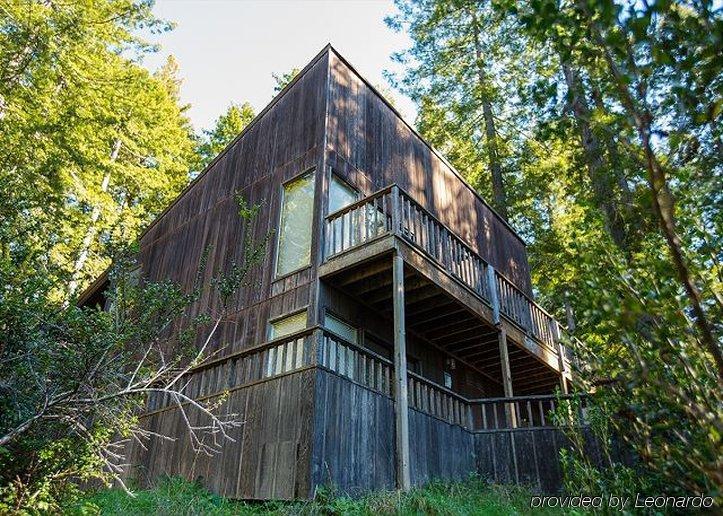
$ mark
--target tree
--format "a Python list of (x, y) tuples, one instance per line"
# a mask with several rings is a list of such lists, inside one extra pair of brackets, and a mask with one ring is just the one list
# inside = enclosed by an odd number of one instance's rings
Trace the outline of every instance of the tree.
[(398, 85), (420, 106), (419, 127), (424, 136), (429, 136), (435, 146), (451, 150), (452, 161), (464, 174), (468, 173), (479, 182), (480, 173), (478, 163), (486, 163), (492, 196), (492, 206), (506, 219), (509, 215), (508, 185), (511, 181), (512, 153), (500, 136), (500, 123), (513, 122), (510, 113), (518, 97), (514, 87), (528, 70), (535, 57), (522, 33), (515, 30), (515, 19), (493, 8), (492, 2), (445, 2), (438, 0), (399, 0), (395, 2), (398, 12), (387, 19), (387, 24), (397, 31), (406, 30), (412, 40), (412, 46), (404, 52), (395, 54), (395, 59), (407, 67)]
[[(584, 359), (583, 377), (591, 381), (605, 376), (615, 381), (606, 392), (605, 405), (618, 433), (628, 440), (659, 481), (678, 486), (681, 491), (715, 493), (723, 483), (721, 472), (722, 393), (720, 263), (710, 246), (720, 241), (720, 189), (711, 188), (711, 180), (720, 182), (721, 166), (717, 128), (719, 116), (721, 64), (710, 59), (720, 44), (720, 16), (706, 3), (593, 3), (577, 2), (517, 4), (527, 32), (545, 42), (560, 55), (566, 69), (566, 83), (578, 127), (582, 130), (583, 155), (588, 167), (597, 164), (592, 178), (613, 185), (624, 175), (620, 168), (637, 166), (638, 194), (629, 198), (636, 204), (642, 231), (636, 231), (635, 251), (622, 254), (601, 241), (577, 238), (572, 266), (578, 270), (574, 299), (581, 317), (585, 345), (577, 346)], [(588, 86), (589, 95), (581, 85), (583, 75)], [(591, 98), (595, 111), (583, 105)], [(611, 212), (607, 212), (607, 222), (614, 222)], [(657, 225), (644, 223), (651, 217)]]
[(6, 5), (1, 11), (0, 98), (0, 195), (3, 205), (14, 207), (4, 219), (2, 254), (35, 265), (51, 265), (47, 272), (68, 282), (53, 282), (59, 290), (51, 295), (68, 299), (109, 264), (103, 245), (115, 239), (131, 242), (141, 227), (186, 184), (188, 167), (194, 157), (190, 125), (178, 103), (177, 89), (168, 66), (153, 76), (138, 64), (138, 58), (154, 49), (136, 36), (142, 26), (158, 32), (170, 27), (152, 16), (150, 2), (134, 0), (103, 1), (91, 3), (17, 2)]
[(292, 68), (289, 72), (280, 74), (272, 73), (272, 76), (276, 83), (274, 87), (274, 94), (277, 94), (283, 90), (301, 71), (297, 68)]
[[(192, 369), (217, 356), (207, 349), (223, 319), (235, 308), (235, 295), (241, 288), (254, 288), (255, 267), (263, 260), (268, 236), (257, 243), (250, 238), (259, 207), (250, 207), (239, 197), (239, 215), (245, 220), (242, 262), (230, 264), (227, 273), (214, 275), (210, 285), (201, 284), (205, 269), (205, 255), (200, 261), (195, 287), (189, 292), (168, 281), (152, 283), (133, 275), (137, 265), (133, 248), (118, 255), (113, 268), (107, 309), (66, 307), (48, 302), (47, 291), (55, 287), (46, 276), (23, 277), (10, 260), (0, 260), (0, 280), (4, 286), (0, 311), (3, 345), (0, 355), (0, 479), (0, 511), (59, 511), (76, 492), (78, 483), (94, 480), (122, 483), (126, 446), (129, 441), (145, 442), (152, 436), (169, 439), (174, 437), (143, 428), (137, 417), (151, 397), (164, 397), (186, 416), (188, 434), (196, 453), (216, 454), (219, 448), (212, 444), (230, 439), (229, 432), (242, 424), (237, 415), (223, 411), (223, 400), (201, 401), (191, 398), (184, 389)], [(188, 315), (201, 294), (210, 291), (218, 299), (215, 310), (192, 317)]]
[[(408, 28), (413, 45), (399, 57), (409, 68), (399, 84), (418, 104), (420, 132), (440, 148), (483, 194), (501, 202), (498, 186), (487, 178), (495, 175), (488, 143), (495, 141), (511, 221), (526, 238), (537, 296), (565, 321), (565, 305), (575, 309), (578, 339), (569, 341), (581, 358), (580, 380), (585, 388), (606, 381), (594, 400), (599, 410), (642, 459), (631, 478), (645, 477), (645, 486), (681, 492), (720, 493), (723, 450), (721, 351), (723, 307), (720, 243), (723, 230), (720, 151), (721, 61), (715, 58), (721, 45), (721, 11), (708, 2), (612, 2), (499, 0), (492, 2), (399, 0), (398, 13), (389, 22), (394, 29)], [(490, 102), (496, 140), (485, 122), (485, 102)], [(604, 482), (606, 474), (593, 475)]]
[(204, 168), (232, 141), (238, 136), (241, 132), (255, 117), (255, 113), (252, 107), (247, 101), (240, 105), (235, 104), (231, 104), (225, 113), (216, 119), (213, 129), (204, 131), (198, 151), (200, 156), (200, 169)]

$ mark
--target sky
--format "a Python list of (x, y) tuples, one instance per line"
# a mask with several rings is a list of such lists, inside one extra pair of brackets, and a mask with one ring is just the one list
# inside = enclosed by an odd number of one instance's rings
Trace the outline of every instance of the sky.
[[(329, 42), (374, 85), (385, 84), (383, 70), (399, 70), (390, 55), (409, 46), (407, 35), (395, 33), (384, 24), (384, 17), (395, 10), (391, 0), (163, 0), (157, 0), (154, 10), (156, 16), (176, 23), (175, 29), (151, 39), (161, 45), (161, 51), (145, 58), (144, 65), (154, 71), (171, 53), (178, 60), (183, 81), (181, 88), (181, 101), (192, 105), (188, 113), (196, 130), (208, 129), (232, 102), (250, 102), (258, 113), (272, 98), (275, 82), (271, 73), (281, 74), (304, 66)], [(395, 90), (392, 95), (397, 108), (408, 121), (414, 122), (415, 108), (411, 100)]]

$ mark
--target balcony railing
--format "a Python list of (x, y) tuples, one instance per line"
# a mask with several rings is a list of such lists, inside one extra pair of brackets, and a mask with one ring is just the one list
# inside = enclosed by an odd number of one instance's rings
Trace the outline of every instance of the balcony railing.
[(393, 234), (403, 239), (421, 252), (487, 304), (493, 308), (496, 320), (501, 315), (520, 328), (525, 334), (557, 356), (562, 348), (562, 357), (569, 371), (569, 353), (559, 344), (560, 326), (554, 318), (508, 279), (490, 265), (461, 239), (397, 185), (391, 185), (326, 217), (325, 224), (325, 261), (387, 235)]
[(392, 376), (393, 366), (392, 362), (360, 346), (346, 341), (339, 336), (325, 329), (320, 329), (321, 334), (318, 355), (318, 364), (363, 386), (388, 396), (392, 396)]
[[(550, 428), (565, 425), (587, 425), (587, 397), (583, 395), (547, 395), (470, 399), (412, 371), (408, 371), (408, 403), (411, 408), (451, 424), (455, 424), (474, 432), (480, 432), (521, 428)], [(389, 397), (394, 397), (393, 362), (355, 343), (351, 343), (325, 328), (317, 327), (313, 339), (317, 344), (316, 364), (359, 385)]]
[(587, 395), (537, 395), (535, 396), (526, 396), (476, 399), (467, 401), (470, 412), (470, 429), (474, 431), (482, 431), (505, 430), (517, 428), (547, 428), (560, 426), (561, 424), (568, 425), (584, 426), (589, 424), (587, 416)]
[[(183, 394), (191, 398), (202, 400), (222, 395), (232, 389), (296, 372), (309, 367), (322, 367), (363, 387), (390, 398), (394, 396), (393, 362), (320, 326), (313, 326), (297, 332), (202, 364), (192, 369), (183, 381)], [(559, 422), (552, 418), (556, 407), (572, 397), (547, 395), (504, 398), (470, 399), (412, 371), (408, 371), (408, 407), (451, 424), (458, 425), (472, 431), (484, 431), (555, 426)], [(160, 393), (149, 396), (146, 411), (151, 412), (175, 407), (184, 401)], [(585, 400), (583, 396), (578, 403), (569, 405), (579, 412), (574, 421), (585, 425)]]

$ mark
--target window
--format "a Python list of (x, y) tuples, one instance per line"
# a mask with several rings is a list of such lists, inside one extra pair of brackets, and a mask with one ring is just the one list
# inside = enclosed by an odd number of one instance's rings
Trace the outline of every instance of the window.
[(273, 340), (280, 337), (298, 332), (307, 327), (307, 312), (305, 310), (296, 314), (274, 321), (269, 324), (269, 340)]
[(311, 242), (313, 219), (314, 173), (311, 172), (286, 184), (284, 188), (279, 232), (276, 271), (276, 276), (285, 275), (309, 265), (310, 261)]
[(453, 378), (454, 380), (453, 372), (456, 368), (456, 363), (455, 359), (451, 358), (445, 359), (445, 363), (443, 379), (444, 387), (452, 389), (454, 383)]
[(352, 204), (358, 200), (358, 195), (356, 191), (343, 181), (336, 175), (332, 173), (331, 177), (331, 181), (329, 189), (329, 205), (328, 210), (330, 214)]
[(384, 342), (371, 335), (367, 332), (365, 332), (364, 337), (364, 347), (377, 354), (392, 361), (392, 352), (391, 347)]
[(407, 354), (407, 367), (408, 371), (421, 375), (422, 374), (420, 361), (416, 358), (411, 356), (412, 355)]
[(343, 338), (348, 342), (356, 344), (358, 340), (358, 333), (357, 329), (338, 318), (327, 313), (325, 314), (324, 323), (325, 327)]

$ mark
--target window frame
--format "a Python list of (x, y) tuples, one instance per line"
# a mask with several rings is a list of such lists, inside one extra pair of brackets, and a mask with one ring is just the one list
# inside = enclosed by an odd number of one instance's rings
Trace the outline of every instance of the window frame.
[[(279, 207), (276, 219), (276, 226), (278, 229), (275, 240), (273, 264), (273, 281), (277, 281), (309, 268), (312, 266), (313, 260), (312, 254), (314, 237), (313, 228), (315, 224), (315, 214), (317, 190), (316, 167), (311, 167), (281, 183), (279, 190)], [(285, 192), (286, 186), (308, 175), (313, 175), (314, 193), (312, 200), (312, 222), (309, 263), (287, 272), (280, 275), (278, 269), (280, 252), (281, 226), (284, 208)]]
[(356, 325), (352, 324), (345, 318), (340, 316), (336, 313), (332, 311), (325, 308), (323, 312), (323, 321), (322, 325), (324, 329), (342, 338), (347, 341), (344, 335), (339, 334), (330, 328), (326, 325), (326, 321), (327, 317), (331, 317), (337, 320), (348, 327), (353, 329), (356, 333), (356, 337), (355, 341), (349, 343), (356, 346), (364, 347), (360, 343), (362, 335), (362, 329)]
[(361, 194), (360, 190), (344, 178), (332, 168), (330, 172), (328, 187), (326, 195), (326, 216), (330, 216), (339, 211), (343, 210), (346, 206), (333, 211), (330, 210), (331, 190), (332, 184), (335, 178), (341, 183), (346, 186), (355, 193), (355, 201), (353, 202), (358, 202), (361, 198)]
[[(266, 337), (267, 342), (271, 342), (279, 339), (284, 338), (309, 328), (308, 315), (308, 305), (302, 308), (285, 313), (275, 317), (270, 318), (267, 320)], [(304, 327), (296, 332), (286, 334), (272, 337), (273, 324), (283, 320), (289, 318), (302, 314), (303, 312), (308, 316)]]

